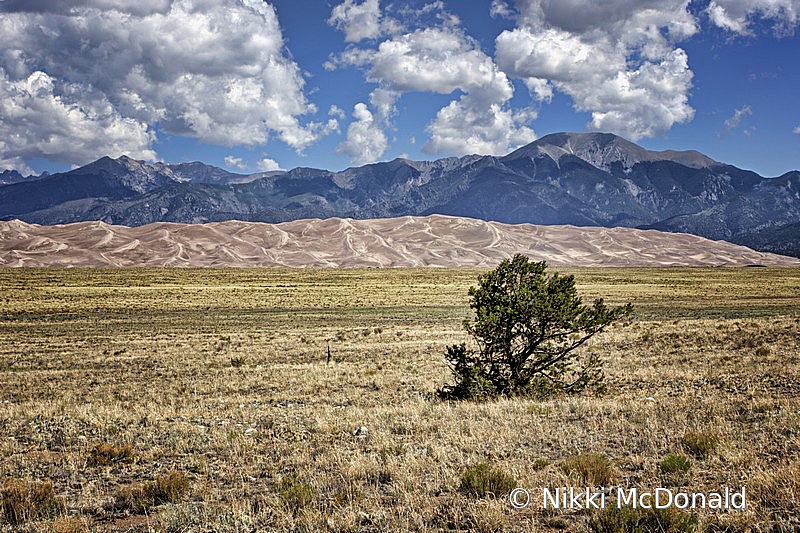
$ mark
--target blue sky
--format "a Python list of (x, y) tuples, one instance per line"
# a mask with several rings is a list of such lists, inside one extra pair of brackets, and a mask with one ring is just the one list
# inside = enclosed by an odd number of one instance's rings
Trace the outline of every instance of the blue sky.
[(136, 3), (117, 0), (0, 0), (0, 167), (36, 172), (68, 169), (106, 155), (175, 162), (199, 160), (241, 173), (304, 166), (333, 169), (402, 157), (427, 159), (476, 153), (501, 155), (546, 134), (561, 131), (611, 131), (651, 149), (696, 149), (717, 160), (773, 177), (800, 167), (800, 35), (800, 0), (721, 0), (694, 2), (679, 0), (560, 0), (429, 1), (331, 0), (142, 0)]

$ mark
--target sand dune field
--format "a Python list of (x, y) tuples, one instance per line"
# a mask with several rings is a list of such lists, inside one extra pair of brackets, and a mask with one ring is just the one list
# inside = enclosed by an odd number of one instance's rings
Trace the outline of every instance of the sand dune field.
[(490, 267), (518, 252), (557, 266), (627, 266), (631, 267), (668, 266), (800, 266), (799, 259), (755, 251), (722, 241), (713, 241), (693, 235), (621, 228), (559, 226), (513, 225), (463, 218), (435, 215), (371, 220), (337, 219), (313, 219), (274, 224), (233, 221), (203, 224), (156, 223), (138, 227), (114, 226), (99, 222), (85, 222), (53, 226), (39, 226), (15, 220), (0, 223), (0, 266), (13, 267), (422, 267)]

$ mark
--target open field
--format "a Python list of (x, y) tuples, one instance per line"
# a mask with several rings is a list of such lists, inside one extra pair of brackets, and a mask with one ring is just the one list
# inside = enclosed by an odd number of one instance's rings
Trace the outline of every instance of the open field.
[[(598, 511), (542, 510), (542, 489), (593, 484), (567, 467), (578, 454), (598, 454), (610, 460), (611, 470), (594, 476), (600, 486), (633, 488), (678, 487), (687, 492), (713, 492), (747, 486), (747, 510), (695, 512), (697, 531), (795, 531), (800, 529), (800, 269), (741, 269), (559, 269), (574, 273), (585, 301), (602, 296), (612, 305), (632, 301), (637, 312), (631, 321), (608, 330), (588, 346), (605, 360), (607, 391), (605, 395), (498, 401), (484, 404), (438, 402), (434, 391), (450, 379), (443, 357), (445, 345), (466, 340), (460, 324), (469, 314), (467, 291), (481, 271), (472, 269), (233, 270), (106, 270), (0, 269), (0, 531), (507, 531), (588, 530)], [(462, 473), (483, 462), (513, 477), (516, 485), (531, 490), (532, 506), (514, 510), (506, 497), (480, 498), (460, 490)], [(659, 465), (671, 452), (688, 458), (691, 465), (672, 468)]]

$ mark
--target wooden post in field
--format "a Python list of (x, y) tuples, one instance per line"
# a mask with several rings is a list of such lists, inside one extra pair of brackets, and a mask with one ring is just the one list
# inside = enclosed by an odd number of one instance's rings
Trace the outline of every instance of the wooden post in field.
[(326, 365), (329, 365), (331, 361), (331, 355), (330, 344), (328, 341), (327, 350), (327, 356)]

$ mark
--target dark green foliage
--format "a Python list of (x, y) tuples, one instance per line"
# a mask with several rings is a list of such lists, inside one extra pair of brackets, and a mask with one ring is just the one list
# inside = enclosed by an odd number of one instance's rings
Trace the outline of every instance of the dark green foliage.
[(653, 532), (670, 533), (691, 533), (697, 531), (697, 517), (689, 513), (672, 508), (656, 509), (635, 508), (628, 506), (619, 507), (609, 506), (592, 517), (589, 522), (590, 531), (594, 533), (649, 533)]
[(501, 262), (496, 269), (479, 277), (478, 286), (469, 288), (470, 306), (475, 312), (474, 319), (465, 321), (464, 327), (474, 340), (479, 351), (469, 350), (465, 344), (448, 346), (446, 357), (456, 382), (439, 390), (440, 397), (451, 399), (477, 399), (499, 396), (528, 395), (545, 396), (560, 392), (574, 393), (587, 389), (599, 389), (603, 383), (600, 359), (594, 354), (581, 354), (577, 349), (614, 321), (629, 314), (632, 309), (630, 305), (608, 308), (600, 298), (592, 306), (583, 305), (575, 287), (573, 275), (547, 274), (545, 262), (533, 262), (518, 253), (512, 259)]
[(482, 370), (480, 354), (467, 349), (466, 344), (448, 345), (446, 358), (451, 367), (455, 380), (455, 384), (438, 391), (439, 395), (444, 398), (467, 399), (484, 399), (495, 395), (496, 388)]
[(504, 496), (517, 486), (516, 480), (509, 474), (498, 468), (492, 468), (486, 463), (478, 463), (478, 464), (468, 467), (461, 476), (461, 481), (459, 489), (463, 493), (481, 498), (489, 496), (499, 497)]

